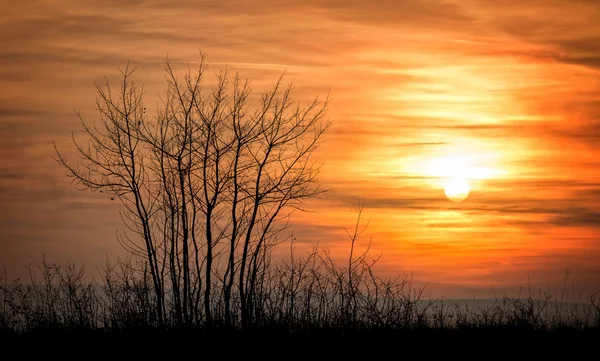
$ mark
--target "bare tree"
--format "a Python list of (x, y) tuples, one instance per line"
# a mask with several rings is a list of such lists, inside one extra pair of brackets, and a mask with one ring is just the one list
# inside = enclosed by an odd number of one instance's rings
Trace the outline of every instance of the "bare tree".
[[(259, 307), (264, 272), (269, 264), (272, 249), (282, 240), (291, 214), (296, 210), (302, 210), (303, 201), (324, 192), (317, 179), (319, 167), (311, 157), (331, 123), (325, 118), (328, 101), (316, 99), (304, 106), (291, 99), (292, 85), (284, 85), (281, 76), (273, 87), (254, 99), (248, 81), (241, 81), (237, 73), (231, 81), (228, 70), (220, 71), (213, 86), (204, 89), (203, 80), (208, 68), (205, 54), (201, 54), (197, 71), (188, 70), (182, 80), (177, 77), (168, 58), (166, 62), (167, 92), (154, 118), (148, 117), (143, 102), (144, 91), (131, 80), (135, 68), (125, 67), (118, 92), (113, 92), (107, 79), (102, 85), (96, 84), (99, 122), (89, 125), (79, 115), (86, 141), (82, 143), (72, 136), (78, 160), (72, 164), (55, 146), (57, 160), (67, 171), (67, 175), (85, 190), (97, 190), (120, 200), (122, 218), (129, 231), (120, 235), (119, 241), (131, 253), (142, 258), (150, 272), (156, 300), (156, 318), (162, 326), (170, 315), (177, 325), (201, 324), (212, 327), (216, 310), (228, 326), (239, 320), (243, 326), (250, 325)], [(223, 309), (215, 310), (213, 299), (222, 300)]]

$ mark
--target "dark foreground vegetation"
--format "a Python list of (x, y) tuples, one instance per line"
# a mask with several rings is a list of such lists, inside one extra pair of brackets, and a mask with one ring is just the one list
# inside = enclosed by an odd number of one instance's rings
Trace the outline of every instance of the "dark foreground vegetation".
[[(55, 265), (44, 261), (30, 269), (31, 280), (8, 282), (5, 273), (0, 286), (0, 335), (5, 345), (49, 344), (53, 345), (97, 347), (99, 351), (124, 346), (155, 345), (154, 352), (180, 344), (189, 347), (234, 347), (227, 352), (268, 352), (283, 348), (292, 348), (300, 352), (323, 348), (335, 352), (372, 352), (408, 352), (416, 346), (426, 353), (472, 353), (481, 347), (493, 347), (493, 354), (511, 351), (528, 352), (538, 356), (545, 353), (568, 352), (570, 356), (584, 350), (598, 350), (600, 346), (600, 293), (590, 295), (586, 302), (567, 302), (564, 294), (557, 298), (541, 293), (515, 298), (501, 296), (483, 303), (425, 298), (425, 288), (413, 288), (408, 278), (379, 278), (373, 271), (374, 262), (366, 252), (345, 264), (335, 263), (326, 250), (316, 250), (300, 258), (291, 252), (289, 257), (273, 262), (260, 279), (261, 291), (255, 294), (252, 323), (242, 324), (240, 314), (234, 314), (227, 322), (223, 313), (223, 300), (218, 297), (212, 300), (213, 319), (209, 329), (202, 315), (202, 307), (194, 312), (199, 316), (187, 324), (179, 324), (173, 302), (166, 302), (166, 316), (162, 324), (157, 320), (155, 295), (144, 266), (131, 261), (108, 265), (102, 269), (100, 281), (91, 280), (84, 270), (73, 265)], [(235, 294), (232, 301), (236, 306), (240, 299)]]

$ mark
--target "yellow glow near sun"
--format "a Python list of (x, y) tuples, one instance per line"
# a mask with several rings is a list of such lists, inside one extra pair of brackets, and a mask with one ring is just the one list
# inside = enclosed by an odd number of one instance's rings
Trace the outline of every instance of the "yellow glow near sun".
[(476, 156), (445, 156), (436, 158), (425, 164), (424, 169), (425, 173), (430, 176), (447, 179), (454, 179), (458, 178), (467, 179), (486, 179), (495, 177), (501, 174), (502, 172), (489, 167), (476, 166)]
[(475, 181), (493, 178), (501, 176), (503, 172), (489, 166), (480, 166), (486, 161), (481, 154), (474, 153), (473, 155), (450, 155), (437, 157), (423, 163), (420, 170), (426, 175), (433, 178), (438, 188), (443, 188), (447, 198), (455, 202), (460, 202), (466, 199), (469, 195), (471, 191), (470, 181)]

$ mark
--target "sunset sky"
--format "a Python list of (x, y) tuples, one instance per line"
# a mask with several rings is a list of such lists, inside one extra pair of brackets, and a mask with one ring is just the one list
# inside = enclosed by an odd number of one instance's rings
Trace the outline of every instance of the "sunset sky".
[[(165, 88), (164, 67), (167, 54), (178, 68), (198, 61), (200, 50), (208, 53), (212, 73), (227, 67), (250, 81), (255, 92), (267, 89), (285, 71), (284, 82), (295, 82), (294, 98), (301, 102), (330, 95), (329, 115), (332, 125), (315, 157), (324, 162), (320, 179), (332, 191), (307, 205), (314, 213), (293, 215), (293, 230), (300, 248), (315, 244), (330, 247), (336, 257), (347, 256), (349, 243), (343, 227), (353, 227), (358, 201), (364, 202), (364, 220), (370, 222), (359, 243), (363, 248), (372, 237), (372, 254), (383, 254), (377, 269), (385, 275), (408, 274), (432, 296), (463, 297), (489, 297), (495, 292), (525, 288), (560, 291), (568, 269), (568, 284), (589, 294), (600, 289), (600, 3), (595, 0), (463, 0), (459, 1), (413, 0), (303, 0), (208, 0), (102, 0), (86, 2), (78, 0), (0, 0), (0, 264), (14, 277), (24, 277), (24, 264), (40, 262), (43, 252), (51, 262), (84, 264), (92, 272), (107, 259), (125, 254), (114, 237), (122, 227), (117, 203), (98, 193), (79, 192), (53, 158), (53, 142), (69, 153), (71, 131), (80, 131), (76, 110), (88, 121), (96, 119), (94, 82), (105, 76), (113, 83), (119, 82), (118, 69), (130, 61), (137, 66), (136, 79), (145, 84), (147, 108), (152, 112)], [(452, 203), (443, 192), (448, 178), (464, 179), (471, 186), (467, 200)]]

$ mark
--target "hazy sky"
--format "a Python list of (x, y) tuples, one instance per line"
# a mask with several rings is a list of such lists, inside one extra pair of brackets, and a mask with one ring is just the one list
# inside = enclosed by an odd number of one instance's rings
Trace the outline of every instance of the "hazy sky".
[[(116, 203), (97, 193), (78, 192), (53, 159), (52, 141), (70, 153), (70, 133), (80, 130), (76, 110), (88, 121), (96, 119), (94, 80), (118, 81), (118, 69), (130, 60), (137, 66), (136, 79), (145, 84), (148, 108), (153, 110), (164, 87), (164, 62), (167, 55), (182, 67), (199, 59), (199, 51), (207, 51), (214, 73), (226, 66), (249, 80), (257, 93), (274, 83), (282, 73), (296, 85), (295, 98), (301, 102), (330, 94), (329, 117), (333, 124), (317, 157), (325, 162), (320, 179), (333, 191), (308, 206), (319, 213), (297, 215), (292, 221), (301, 248), (316, 243), (330, 247), (336, 256), (348, 255), (348, 240), (343, 227), (351, 227), (357, 216), (353, 209), (361, 199), (369, 223), (360, 247), (372, 237), (374, 253), (383, 253), (378, 270), (389, 275), (412, 273), (415, 284), (429, 284), (426, 293), (454, 297), (487, 297), (494, 291), (530, 286), (541, 289), (559, 289), (569, 269), (569, 284), (590, 293), (600, 289), (600, 20), (600, 4), (595, 0), (383, 1), (313, 0), (295, 1), (101, 0), (86, 2), (78, 0), (0, 0), (0, 261), (12, 276), (23, 274), (24, 264), (39, 262), (44, 252), (51, 262), (86, 264), (91, 271), (109, 257), (123, 254), (114, 234), (122, 227)], [(466, 179), (472, 188), (467, 200), (456, 204), (445, 197), (443, 185), (449, 175)]]

